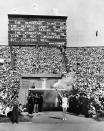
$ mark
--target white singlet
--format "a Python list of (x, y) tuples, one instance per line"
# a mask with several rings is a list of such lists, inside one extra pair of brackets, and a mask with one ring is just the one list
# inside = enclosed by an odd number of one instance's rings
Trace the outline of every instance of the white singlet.
[(67, 108), (68, 106), (68, 101), (67, 97), (63, 97), (62, 100), (62, 106), (63, 108)]

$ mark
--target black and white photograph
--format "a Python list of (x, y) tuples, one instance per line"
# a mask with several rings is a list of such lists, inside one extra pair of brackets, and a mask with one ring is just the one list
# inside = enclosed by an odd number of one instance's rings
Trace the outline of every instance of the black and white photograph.
[(104, 131), (104, 1), (102, 0), (96, 1), (98, 0), (1, 0), (0, 3), (0, 131)]

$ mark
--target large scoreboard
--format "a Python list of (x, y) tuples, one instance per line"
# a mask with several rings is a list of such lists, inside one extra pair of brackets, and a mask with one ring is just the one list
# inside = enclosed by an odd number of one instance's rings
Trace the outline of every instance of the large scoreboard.
[(67, 41), (66, 40), (66, 23), (67, 17), (65, 16), (52, 16), (34, 15), (21, 15), (15, 14), (17, 15), (12, 14), (9, 14), (8, 17), (8, 39), (9, 45), (44, 45), (49, 44), (58, 45), (62, 45), (66, 46)]

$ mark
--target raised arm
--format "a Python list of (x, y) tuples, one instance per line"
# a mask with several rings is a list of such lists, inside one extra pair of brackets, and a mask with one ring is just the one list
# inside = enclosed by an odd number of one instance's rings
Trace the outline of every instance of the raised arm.
[(57, 92), (61, 98), (63, 97), (60, 92), (56, 89)]

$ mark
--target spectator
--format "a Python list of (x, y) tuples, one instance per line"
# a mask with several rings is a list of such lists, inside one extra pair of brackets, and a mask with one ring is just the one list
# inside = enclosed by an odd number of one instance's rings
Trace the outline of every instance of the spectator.
[(16, 98), (15, 102), (13, 104), (12, 117), (12, 123), (18, 123), (19, 110), (18, 107), (19, 104), (17, 98)]
[(8, 104), (5, 111), (5, 115), (10, 119), (11, 123), (13, 119), (12, 109), (13, 111), (13, 106), (9, 104)]

